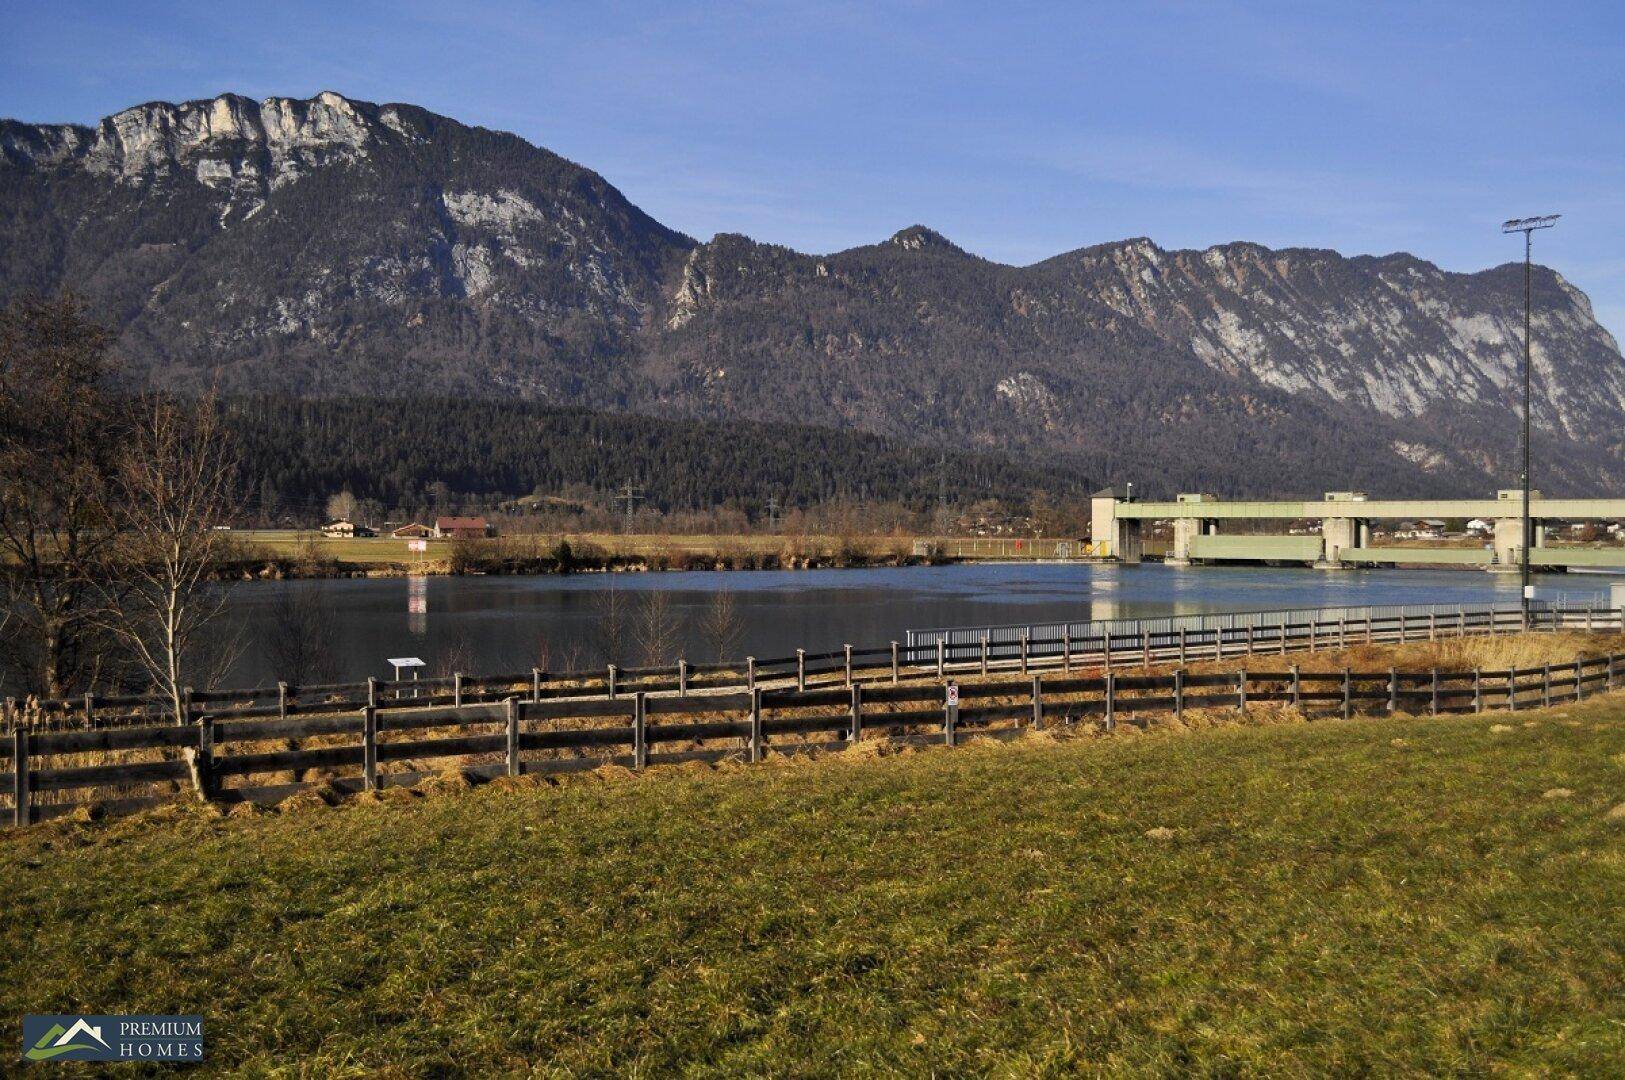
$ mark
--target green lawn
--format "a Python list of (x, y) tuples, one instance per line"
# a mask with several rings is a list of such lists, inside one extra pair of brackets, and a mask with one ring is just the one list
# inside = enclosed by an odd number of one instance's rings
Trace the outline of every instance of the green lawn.
[(34, 830), (0, 839), (0, 885), (6, 897), (0, 1014), (88, 1011), (203, 1013), (210, 1061), (220, 1069), (324, 1075), (525, 1073), (1042, 1074), (1568, 1073), (1618, 1076), (1625, 1040), (1625, 698), (1580, 706), (1460, 719), (1363, 720), (1020, 743), (726, 771), (658, 770), (645, 778), (512, 787), (248, 818), (204, 817)]

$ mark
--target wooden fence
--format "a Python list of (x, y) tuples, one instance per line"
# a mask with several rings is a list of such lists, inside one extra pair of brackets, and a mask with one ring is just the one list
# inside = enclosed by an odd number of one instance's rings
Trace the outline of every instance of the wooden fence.
[[(85, 695), (81, 698), (2, 703), (0, 729), (7, 735), (21, 725), (44, 730), (114, 726), (139, 726), (164, 721), (190, 727), (202, 713), (229, 713), (237, 719), (352, 712), (364, 707), (380, 711), (496, 702), (518, 693), (532, 703), (589, 697), (628, 701), (635, 693), (689, 695), (790, 687), (804, 691), (819, 685), (901, 684), (905, 679), (967, 673), (1104, 670), (1340, 648), (1462, 636), (1516, 633), (1523, 628), (1520, 608), (1508, 608), (1410, 615), (1320, 617), (1325, 613), (1307, 613), (1303, 621), (1261, 626), (1103, 633), (1092, 636), (1022, 637), (1017, 643), (937, 643), (932, 647), (911, 649), (894, 641), (885, 646), (796, 653), (786, 657), (648, 667), (620, 667), (562, 672), (532, 671), (299, 686), (288, 684), (244, 689), (189, 691), (177, 718), (167, 700), (153, 695)], [(1531, 629), (1538, 631), (1621, 629), (1625, 612), (1598, 608), (1533, 611)]]
[[(452, 768), (468, 779), (570, 772), (617, 764), (632, 769), (685, 761), (760, 760), (768, 750), (791, 753), (843, 748), (873, 738), (952, 746), (970, 736), (1008, 737), (1021, 731), (1098, 719), (1105, 730), (1195, 708), (1245, 708), (1258, 702), (1291, 705), (1310, 715), (1352, 716), (1361, 707), (1432, 714), (1546, 706), (1614, 688), (1620, 674), (1618, 654), (1506, 671), (1352, 672), (1253, 671), (1207, 673), (1056, 675), (892, 685), (767, 689), (687, 696), (654, 696), (642, 690), (612, 698), (539, 699), (512, 694), (499, 702), (381, 708), (378, 701), (278, 718), (203, 711), (190, 723), (52, 731), (19, 727), (11, 734), (1, 794), (9, 798), (12, 822), (19, 826), (79, 812), (116, 815), (196, 796), (224, 803), (272, 804), (313, 787), (349, 793), (413, 784)], [(312, 740), (306, 745), (276, 745), (287, 740)]]

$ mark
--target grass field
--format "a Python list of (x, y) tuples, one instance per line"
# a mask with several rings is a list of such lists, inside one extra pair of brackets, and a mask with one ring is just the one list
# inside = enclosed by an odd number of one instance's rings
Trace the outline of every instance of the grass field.
[(0, 886), (7, 896), (0, 1012), (193, 1012), (205, 1015), (209, 1061), (220, 1070), (321, 1076), (553, 1073), (995, 1074), (1618, 1073), (1625, 1040), (1625, 696), (1574, 707), (1476, 717), (1253, 725), (1057, 740), (1046, 737), (881, 758), (856, 753), (778, 767), (655, 770), (641, 778), (586, 777), (558, 787), (512, 782), (265, 816), (218, 818), (197, 810), (100, 826), (44, 827), (0, 838)]

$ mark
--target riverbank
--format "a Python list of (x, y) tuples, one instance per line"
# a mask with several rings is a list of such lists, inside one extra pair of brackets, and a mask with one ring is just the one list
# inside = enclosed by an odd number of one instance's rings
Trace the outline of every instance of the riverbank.
[(916, 554), (914, 537), (785, 536), (781, 535), (529, 534), (467, 540), (429, 540), (423, 552), (410, 551), (407, 540), (387, 537), (333, 538), (291, 530), (249, 530), (233, 533), (233, 547), (222, 574), (233, 580), (380, 577), (475, 574), (518, 575), (713, 570), (793, 570), (937, 565), (950, 561), (937, 556)]

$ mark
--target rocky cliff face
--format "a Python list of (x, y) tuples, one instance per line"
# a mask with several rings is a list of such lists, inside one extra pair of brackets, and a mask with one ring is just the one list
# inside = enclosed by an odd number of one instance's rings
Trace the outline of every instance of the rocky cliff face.
[[(309, 100), (239, 98), (138, 106), (89, 127), (0, 124), (0, 298), (69, 285), (85, 292), (118, 328), (134, 372), (158, 384), (330, 394), (448, 391), (687, 415), (815, 422), (925, 441), (1017, 451), (1098, 477), (1177, 487), (1306, 493), (1351, 485), (1392, 492), (1483, 490), (1513, 481), (1522, 293), (1520, 266), (1456, 275), (1404, 254), (1375, 258), (1237, 244), (1169, 252), (1142, 238), (1088, 248), (1020, 269), (978, 259), (921, 225), (877, 245), (816, 257), (726, 234), (701, 245), (651, 220), (598, 175), (512, 136), (465, 126), (408, 105), (377, 106), (326, 93)], [(1575, 491), (1625, 487), (1625, 361), (1579, 291), (1549, 270), (1536, 270), (1535, 362), (1542, 484)]]
[(692, 242), (648, 218), (597, 175), (509, 135), (466, 127), (408, 105), (376, 106), (325, 93), (307, 101), (222, 97), (209, 101), (139, 106), (106, 119), (94, 128), (0, 123), (0, 238), (9, 254), (0, 264), (0, 295), (73, 284), (121, 321), (125, 354), (159, 382), (193, 384), (223, 376), (228, 384), (333, 393), (439, 386), (570, 400), (582, 366), (621, 348), (662, 300), (662, 280)]
[[(1064, 255), (1043, 265), (1060, 286), (1091, 292), (1111, 308), (1185, 347), (1215, 370), (1249, 375), (1291, 393), (1313, 392), (1396, 417), (1417, 417), (1441, 406), (1501, 410), (1521, 395), (1522, 285), (1520, 267), (1508, 266), (1478, 274), (1452, 274), (1407, 255), (1347, 259), (1331, 251), (1272, 251), (1249, 243), (1169, 253), (1142, 239)], [(1539, 267), (1532, 339), (1539, 422), (1579, 439), (1625, 414), (1625, 370), (1616, 341), (1596, 323), (1587, 298), (1553, 271)]]

